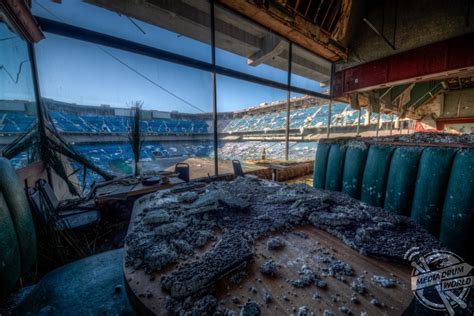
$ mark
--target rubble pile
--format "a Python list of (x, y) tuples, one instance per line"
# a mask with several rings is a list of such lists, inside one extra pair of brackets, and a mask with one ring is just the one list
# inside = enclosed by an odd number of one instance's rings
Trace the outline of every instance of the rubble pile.
[[(251, 177), (240, 177), (231, 182), (217, 182), (209, 184), (185, 184), (168, 191), (162, 191), (139, 200), (142, 210), (126, 240), (127, 248), (126, 265), (135, 269), (143, 269), (151, 275), (172, 264), (180, 264), (174, 271), (164, 275), (160, 281), (161, 288), (170, 294), (167, 307), (174, 313), (181, 313), (214, 309), (217, 314), (228, 315), (230, 311), (215, 307), (217, 302), (209, 290), (219, 279), (234, 274), (251, 261), (254, 253), (252, 246), (256, 240), (273, 232), (290, 232), (298, 225), (309, 224), (335, 235), (348, 245), (364, 254), (403, 262), (403, 254), (416, 244), (422, 253), (438, 247), (437, 240), (408, 218), (388, 213), (384, 210), (367, 205), (338, 192), (318, 190), (305, 185), (283, 185)], [(333, 258), (321, 257), (329, 274), (340, 279), (353, 274), (351, 266)], [(319, 287), (324, 287), (319, 277), (308, 267), (302, 267), (298, 279), (291, 282), (296, 288), (313, 284)], [(279, 237), (268, 239), (266, 246), (273, 251), (282, 251), (286, 243)], [(277, 274), (277, 267), (274, 262), (268, 261), (259, 270), (270, 276)], [(242, 313), (253, 314), (258, 308), (251, 304)], [(195, 255), (197, 250), (211, 245), (209, 249), (200, 257)], [(353, 284), (360, 294), (363, 290), (363, 284)]]
[(392, 142), (414, 143), (423, 144), (474, 144), (474, 134), (460, 134), (462, 135), (443, 133), (434, 133), (418, 132), (413, 134), (378, 137), (364, 138), (364, 139), (372, 139), (370, 140), (385, 142), (383, 141)]

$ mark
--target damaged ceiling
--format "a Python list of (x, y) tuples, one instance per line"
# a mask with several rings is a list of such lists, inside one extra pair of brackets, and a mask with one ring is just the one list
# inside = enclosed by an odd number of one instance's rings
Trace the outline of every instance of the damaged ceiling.
[(237, 12), (274, 31), (280, 35), (305, 48), (331, 62), (335, 62), (347, 59), (347, 50), (340, 42), (345, 36), (349, 19), (352, 2), (351, 0), (331, 0), (327, 1), (305, 0), (294, 0), (290, 1), (284, 0), (239, 1), (225, 0), (218, 0), (217, 2)]

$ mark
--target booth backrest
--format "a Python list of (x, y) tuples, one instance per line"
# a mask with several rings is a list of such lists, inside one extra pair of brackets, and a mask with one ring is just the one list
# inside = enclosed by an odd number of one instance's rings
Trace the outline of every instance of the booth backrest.
[(333, 143), (320, 142), (317, 147), (313, 179), (315, 188), (344, 192), (353, 197), (374, 206), (383, 207), (388, 211), (411, 217), (416, 222), (440, 239), (442, 245), (462, 256), (466, 260), (473, 262), (474, 228), (474, 148), (433, 147), (419, 147), (411, 145), (368, 144), (363, 141), (337, 141)]
[(21, 183), (14, 169), (7, 158), (0, 157), (0, 297), (4, 295), (10, 291), (17, 281), (22, 273), (28, 272), (33, 266), (36, 261), (37, 253), (35, 228), (27, 198)]

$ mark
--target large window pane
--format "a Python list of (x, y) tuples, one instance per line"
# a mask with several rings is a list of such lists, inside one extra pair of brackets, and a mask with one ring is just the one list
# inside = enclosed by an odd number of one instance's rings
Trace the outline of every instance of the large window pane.
[[(32, 78), (31, 65), (29, 60), (27, 44), (18, 36), (10, 30), (5, 23), (0, 22), (0, 151), (14, 142), (20, 136), (34, 127), (36, 120), (36, 106)], [(12, 158), (12, 163), (16, 168), (25, 166), (32, 157), (31, 148)]]
[(91, 0), (87, 3), (79, 0), (71, 0), (56, 2), (48, 0), (33, 0), (33, 13), (38, 16), (64, 23), (132, 41), (193, 58), (209, 62), (211, 61), (210, 3), (206, 0), (200, 0), (186, 1), (182, 0), (146, 2), (112, 1)]
[(290, 132), (289, 155), (289, 160), (294, 161), (309, 161), (314, 159), (314, 154), (317, 141), (326, 135), (326, 130), (328, 111), (328, 100), (304, 95), (297, 94), (293, 93), (290, 104)]
[(244, 171), (249, 171), (261, 168), (255, 164), (257, 160), (285, 160), (285, 146), (284, 137), (286, 122), (286, 104), (287, 92), (282, 90), (267, 87), (223, 76), (217, 76), (217, 104), (219, 123), (219, 145), (218, 149), (219, 161), (219, 173), (225, 173), (232, 172), (231, 160), (240, 160), (243, 164)]
[(216, 6), (215, 12), (216, 44), (216, 63), (221, 66), (256, 76), (286, 84), (288, 80), (288, 65), (289, 43), (278, 35), (220, 6)]
[[(50, 34), (46, 34), (47, 38), (37, 46), (38, 71), (42, 93), (42, 102), (48, 110), (49, 117), (57, 131), (79, 152), (100, 168), (119, 175), (131, 175), (134, 169), (133, 156), (129, 137), (134, 118), (134, 108), (138, 103), (141, 107), (141, 118), (140, 127), (143, 139), (141, 150), (140, 173), (146, 174), (162, 170), (173, 170), (176, 163), (185, 162), (191, 165), (191, 178), (213, 174), (213, 160), (209, 158), (213, 151), (211, 126), (212, 112), (211, 74), (206, 72), (123, 51), (108, 48), (97, 45)], [(211, 164), (207, 171), (201, 168), (204, 163)]]
[(316, 92), (328, 94), (329, 90), (330, 77), (331, 73), (331, 63), (316, 55), (298, 46), (293, 44), (292, 51), (292, 63), (291, 86), (310, 90)]

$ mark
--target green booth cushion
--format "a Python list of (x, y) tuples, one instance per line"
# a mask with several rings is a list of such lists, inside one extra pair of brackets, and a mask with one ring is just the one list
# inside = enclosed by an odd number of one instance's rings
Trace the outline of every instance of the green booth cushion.
[(353, 198), (360, 199), (362, 181), (368, 152), (367, 145), (366, 147), (362, 142), (362, 146), (353, 146), (349, 145), (346, 151), (344, 166), (342, 186), (342, 192), (346, 193)]
[(451, 170), (451, 165), (456, 149), (450, 148), (430, 148), (425, 149), (422, 154), (420, 159), (412, 207), (411, 215), (412, 219), (426, 229), (435, 236), (439, 236), (439, 232), (441, 219), (441, 213)]
[(325, 190), (340, 191), (342, 186), (342, 181), (344, 164), (346, 148), (345, 146), (338, 144), (333, 144), (330, 148), (327, 160), (326, 176), (325, 183)]
[(319, 142), (316, 149), (316, 154), (314, 163), (313, 184), (314, 188), (323, 189), (325, 188), (326, 174), (328, 160), (328, 156), (331, 145), (329, 144)]
[(422, 146), (390, 144), (381, 142), (374, 144), (361, 140), (335, 140), (332, 144), (328, 142), (319, 143), (315, 158), (314, 187), (336, 191), (341, 191), (372, 206), (382, 207), (387, 211), (410, 217), (440, 240), (441, 244), (473, 264), (474, 258), (474, 149), (443, 146)]
[(394, 148), (390, 146), (380, 145), (372, 145), (369, 149), (368, 155), (364, 172), (362, 186), (361, 197), (361, 201), (373, 206), (379, 207), (383, 207), (383, 203), (385, 195), (386, 182), (392, 154)]
[(33, 266), (36, 261), (37, 256), (36, 233), (28, 201), (24, 190), (15, 170), (8, 159), (0, 157), (0, 191), (2, 192), (9, 210), (15, 229), (18, 241), (21, 261), (21, 272), (24, 273), (28, 272)]
[(384, 204), (384, 208), (388, 211), (396, 213), (400, 215), (410, 216), (413, 194), (415, 189), (415, 185), (418, 167), (418, 163), (423, 150), (421, 148), (413, 147), (399, 147), (394, 150), (391, 162), (388, 177)]
[(474, 162), (474, 150), (469, 150), (461, 150), (456, 155), (453, 163), (442, 214), (440, 234), (440, 240), (441, 244), (447, 247), (474, 265)]

